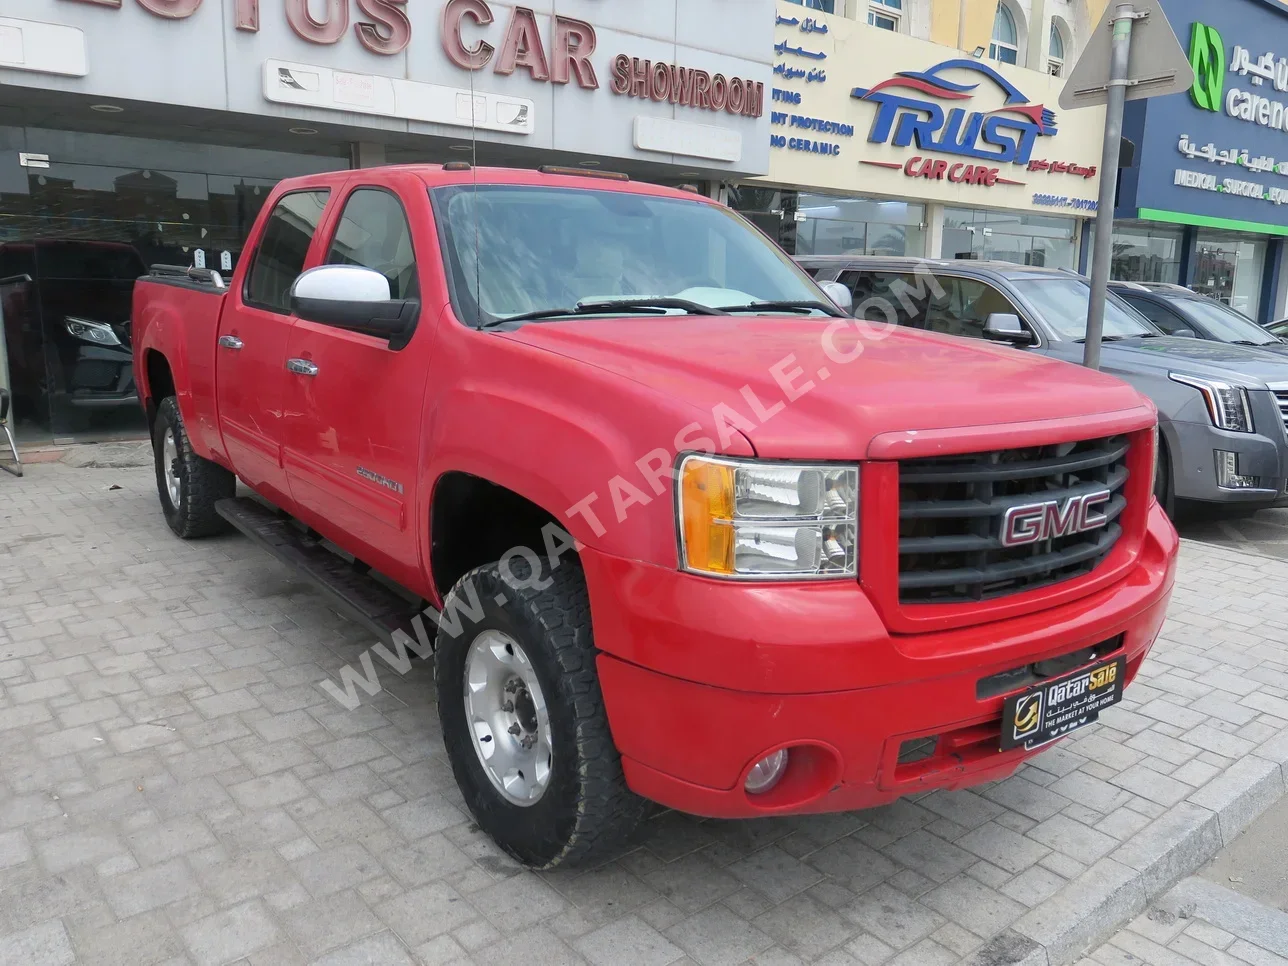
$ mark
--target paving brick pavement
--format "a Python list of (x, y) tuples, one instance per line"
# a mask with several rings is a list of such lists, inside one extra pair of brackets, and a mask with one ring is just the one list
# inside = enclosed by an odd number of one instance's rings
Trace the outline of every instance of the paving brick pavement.
[(182, 544), (164, 528), (150, 468), (36, 464), (24, 480), (0, 480), (0, 965), (153, 964), (479, 964), (789, 964), (932, 966), (972, 957), (979, 963), (1067, 964), (1145, 909), (1284, 791), (1283, 763), (1288, 760), (1288, 564), (1187, 542), (1173, 616), (1128, 701), (1092, 729), (1051, 749), (1010, 780), (968, 792), (934, 793), (862, 813), (738, 823), (702, 821), (668, 813), (651, 821), (639, 847), (598, 870), (536, 874), (520, 870), (471, 826), (442, 751), (427, 667), (381, 676), (386, 690), (346, 712), (316, 686), (368, 646), (361, 631), (332, 614), (304, 583), (239, 536)]

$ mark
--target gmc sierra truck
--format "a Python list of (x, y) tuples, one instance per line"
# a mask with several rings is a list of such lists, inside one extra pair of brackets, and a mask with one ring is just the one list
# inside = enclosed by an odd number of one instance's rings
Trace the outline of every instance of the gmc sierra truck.
[[(911, 793), (991, 782), (1120, 700), (1159, 633), (1174, 580), (1178, 538), (1152, 495), (1157, 416), (1151, 403), (1116, 378), (1009, 349), (849, 318), (835, 286), (821, 288), (746, 220), (696, 192), (639, 184), (601, 172), (490, 170), (459, 163), (330, 173), (282, 182), (265, 206), (234, 274), (159, 266), (134, 289), (135, 375), (152, 429), (164, 519), (182, 539), (235, 526), (316, 583), (335, 609), (364, 624), (396, 666), (413, 650), (434, 661), (437, 711), (457, 783), (479, 826), (526, 865), (585, 862), (621, 846), (652, 802), (702, 816), (736, 818), (868, 808)], [(419, 608), (434, 636), (403, 631)]]

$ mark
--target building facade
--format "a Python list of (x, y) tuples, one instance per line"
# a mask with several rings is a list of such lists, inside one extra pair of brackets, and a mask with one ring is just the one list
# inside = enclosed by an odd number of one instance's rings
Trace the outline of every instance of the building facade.
[(650, 181), (709, 184), (769, 169), (769, 102), (774, 14), (772, 0), (651, 0), (647, 3), (609, 3), (596, 0), (531, 0), (526, 5), (476, 0), (9, 0), (0, 8), (0, 280), (5, 335), (0, 356), (0, 384), (12, 387), (23, 437), (60, 439), (137, 432), (142, 424), (129, 373), (129, 308), (133, 279), (158, 261), (232, 271), (260, 205), (281, 177), (380, 163), (473, 160), (480, 164), (605, 166)]
[(866, 19), (853, 19), (781, 0), (776, 13), (773, 82), (766, 99), (770, 110), (770, 164), (766, 178), (742, 182), (731, 193), (731, 202), (796, 255), (873, 254), (1004, 260), (1072, 269), (1080, 266), (1086, 220), (1096, 212), (1104, 115), (1099, 108), (1062, 114), (1056, 107), (1064, 80), (1047, 71), (1031, 71), (984, 53), (978, 57)]
[(1191, 54), (1197, 81), (1189, 93), (1130, 104), (1124, 134), (1137, 145), (1135, 165), (1123, 171), (1114, 237), (1114, 276), (1126, 280), (1180, 283), (1224, 302), (1259, 321), (1271, 321), (1287, 315), (1284, 266), (1288, 219), (1288, 7), (1276, 0), (1161, 0), (1166, 14)]
[(1087, 37), (1102, 15), (1109, 0), (799, 0), (800, 6), (969, 52), (980, 50), (981, 55), (1004, 63), (1064, 76), (1072, 66), (1077, 52), (1085, 46)]

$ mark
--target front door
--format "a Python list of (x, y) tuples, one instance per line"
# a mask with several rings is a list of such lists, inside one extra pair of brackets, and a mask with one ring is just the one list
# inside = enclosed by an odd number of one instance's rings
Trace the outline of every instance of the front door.
[[(377, 569), (405, 583), (418, 572), (416, 504), (421, 418), (428, 365), (425, 349), (433, 320), (424, 317), (410, 345), (395, 351), (386, 339), (300, 319), (291, 330), (287, 354), (294, 370), (287, 374), (285, 467), (299, 516), (326, 536), (335, 534), (344, 547)], [(413, 240), (406, 211), (394, 192), (372, 184), (352, 188), (329, 237), (324, 263), (365, 266), (382, 274), (389, 281), (390, 299), (418, 299), (420, 290)]]
[(304, 268), (330, 193), (326, 188), (288, 193), (277, 202), (262, 233), (247, 274), (244, 291), (229, 293), (230, 300), (221, 320), (216, 351), (216, 392), (224, 443), (235, 470), (248, 485), (280, 505), (289, 506), (291, 502), (282, 460), (284, 391), (289, 376), (285, 368), (289, 335), (294, 323), (290, 307), (290, 288)]

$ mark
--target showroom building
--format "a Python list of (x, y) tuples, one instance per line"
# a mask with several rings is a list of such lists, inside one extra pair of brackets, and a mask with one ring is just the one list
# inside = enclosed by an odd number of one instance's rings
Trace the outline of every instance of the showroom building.
[(1086, 227), (1096, 208), (1104, 115), (1100, 109), (1061, 113), (1057, 105), (1064, 81), (1046, 72), (1025, 69), (982, 55), (977, 57), (897, 31), (779, 0), (776, 17), (773, 83), (766, 97), (771, 147), (768, 176), (739, 184), (730, 201), (796, 255), (867, 254), (1006, 260), (1076, 270), (1084, 264)]
[(1179, 283), (1218, 299), (1264, 323), (1285, 316), (1284, 240), (1288, 233), (1288, 8), (1276, 0), (1161, 0), (1164, 9), (1190, 55), (1197, 76), (1194, 88), (1188, 93), (1129, 104), (1124, 134), (1137, 145), (1135, 165), (1123, 171), (1114, 241), (1114, 275), (1125, 280)]
[(152, 263), (234, 269), (246, 234), (273, 184), (284, 177), (370, 164), (462, 160), (507, 165), (561, 164), (624, 171), (641, 180), (696, 184), (715, 194), (722, 182), (768, 172), (773, 0), (651, 0), (647, 3), (541, 0), (519, 6), (486, 0), (7, 0), (0, 18), (0, 280), (5, 333), (0, 382), (13, 388), (22, 438), (59, 440), (136, 433), (143, 426), (129, 374), (129, 312), (132, 281)]

